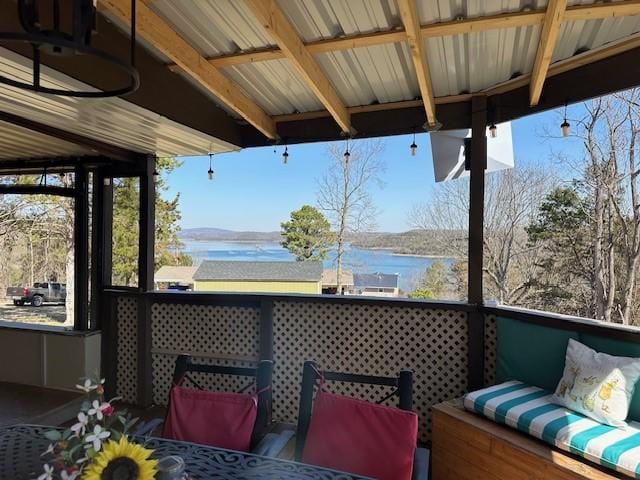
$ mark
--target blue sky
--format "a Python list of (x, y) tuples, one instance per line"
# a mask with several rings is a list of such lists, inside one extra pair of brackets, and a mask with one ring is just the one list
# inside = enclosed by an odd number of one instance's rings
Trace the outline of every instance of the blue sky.
[[(237, 230), (251, 230), (264, 231), (279, 230), (281, 222), (287, 219), (291, 211), (305, 204), (315, 205), (318, 179), (328, 170), (329, 162), (325, 154), (325, 143), (289, 146), (289, 161), (287, 165), (282, 164), (282, 147), (277, 147), (275, 155), (273, 147), (247, 149), (237, 153), (214, 155), (213, 166), (216, 178), (211, 182), (207, 180), (208, 157), (184, 157), (182, 167), (173, 172), (168, 179), (170, 196), (180, 191), (180, 206), (182, 213), (182, 228), (213, 227)], [(435, 185), (434, 181), (429, 136), (425, 133), (417, 135), (418, 155), (411, 157), (408, 148), (412, 141), (411, 135), (384, 138), (385, 150), (383, 154), (387, 167), (381, 176), (385, 184), (383, 189), (372, 187), (375, 201), (381, 213), (377, 220), (379, 230), (396, 232), (408, 230), (407, 214), (414, 204), (427, 201)], [(546, 140), (542, 138), (545, 126), (555, 133), (562, 119), (558, 110), (531, 116), (512, 123), (516, 167), (531, 162), (548, 162), (552, 150), (576, 151), (576, 142), (565, 139)]]

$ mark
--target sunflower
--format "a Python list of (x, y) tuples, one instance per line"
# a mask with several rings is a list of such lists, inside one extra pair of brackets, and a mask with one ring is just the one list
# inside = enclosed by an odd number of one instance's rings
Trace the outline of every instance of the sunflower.
[(157, 460), (149, 459), (152, 451), (134, 443), (129, 442), (124, 435), (118, 442), (110, 441), (104, 444), (103, 448), (92, 460), (83, 473), (83, 480), (153, 480), (157, 469)]

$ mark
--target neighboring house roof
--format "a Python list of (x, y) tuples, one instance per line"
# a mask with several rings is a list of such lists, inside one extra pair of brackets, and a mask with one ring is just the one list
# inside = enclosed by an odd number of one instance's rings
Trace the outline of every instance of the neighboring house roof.
[(321, 281), (322, 269), (322, 262), (294, 262), (290, 261), (274, 262), (216, 261), (203, 261), (194, 275), (194, 280), (239, 280), (262, 281), (294, 281), (317, 282)]
[(368, 287), (375, 288), (398, 288), (398, 282), (399, 274), (385, 274), (381, 273), (365, 274), (354, 273), (353, 275), (355, 288), (364, 288)]
[(177, 282), (187, 284), (193, 284), (193, 277), (198, 267), (192, 266), (163, 266), (154, 275), (155, 282)]
[[(322, 271), (322, 286), (338, 286), (336, 281), (337, 277), (337, 272), (335, 269), (331, 270), (327, 269)], [(344, 286), (350, 286), (354, 285), (354, 280), (353, 273), (350, 271), (346, 270), (341, 272), (341, 276), (342, 282), (340, 283)]]

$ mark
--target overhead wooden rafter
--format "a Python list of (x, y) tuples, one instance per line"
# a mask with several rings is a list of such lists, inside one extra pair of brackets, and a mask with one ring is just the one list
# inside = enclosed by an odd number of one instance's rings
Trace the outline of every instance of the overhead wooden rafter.
[[(531, 11), (514, 12), (435, 23), (421, 26), (420, 30), (422, 37), (431, 38), (500, 29), (537, 25), (541, 25), (545, 17), (545, 10), (529, 10)], [(327, 39), (306, 43), (306, 49), (313, 55), (317, 54), (405, 41), (407, 36), (403, 28), (391, 30), (346, 36), (338, 38)], [(572, 6), (567, 8), (564, 17), (564, 21), (591, 20), (625, 16), (640, 15), (640, 0), (623, 0), (611, 3), (602, 3)], [(209, 63), (218, 68), (257, 62), (287, 58), (284, 53), (279, 47), (267, 47), (262, 49), (229, 54), (208, 58)]]
[(293, 26), (289, 21), (275, 0), (245, 0), (246, 4), (253, 14), (260, 22), (280, 48), (284, 55), (290, 60), (300, 76), (333, 117), (343, 131), (349, 134), (353, 134), (349, 112), (333, 86), (313, 57), (306, 48)]
[(436, 126), (435, 105), (431, 81), (428, 65), (423, 46), (423, 39), (420, 32), (420, 27), (418, 15), (415, 2), (412, 0), (398, 0), (398, 5), (401, 18), (404, 25), (413, 63), (415, 70), (429, 126)]
[(530, 83), (530, 106), (538, 105), (542, 90), (549, 68), (559, 32), (565, 13), (567, 5), (567, 0), (549, 0), (541, 33)]
[[(275, 122), (261, 107), (239, 90), (237, 86), (201, 55), (170, 26), (142, 2), (138, 2), (136, 29), (139, 35), (168, 57), (188, 75), (269, 138), (274, 139), (278, 138)], [(100, 9), (113, 15), (126, 24), (130, 23), (130, 12), (131, 4), (130, 0), (101, 0), (98, 4)]]
[[(548, 68), (547, 79), (558, 75), (636, 48), (640, 48), (640, 33), (625, 40), (590, 51), (585, 52), (553, 64)], [(414, 108), (423, 104), (421, 100), (408, 100), (406, 101), (390, 102), (379, 104), (365, 105), (347, 108), (351, 115), (375, 111), (396, 110), (406, 108)], [(531, 80), (531, 74), (525, 74), (518, 77), (493, 86), (478, 93), (488, 96), (499, 95), (528, 85)], [(326, 110), (277, 115), (272, 117), (277, 123), (306, 120), (326, 117), (330, 115)], [(435, 105), (442, 105), (453, 103), (469, 101), (473, 94), (460, 94), (448, 96), (434, 97)]]

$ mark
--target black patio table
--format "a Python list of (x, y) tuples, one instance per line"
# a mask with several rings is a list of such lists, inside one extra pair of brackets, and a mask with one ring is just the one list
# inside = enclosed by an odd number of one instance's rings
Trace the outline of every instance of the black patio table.
[[(290, 461), (260, 456), (190, 443), (149, 437), (135, 439), (154, 451), (154, 457), (159, 458), (170, 455), (178, 455), (184, 459), (190, 479), (199, 480), (255, 480), (259, 479), (280, 480), (298, 479), (345, 480), (362, 480), (367, 478), (351, 474)], [(50, 443), (43, 435), (50, 427), (35, 425), (16, 425), (0, 428), (0, 480), (34, 480), (43, 472), (43, 459), (41, 455)]]

